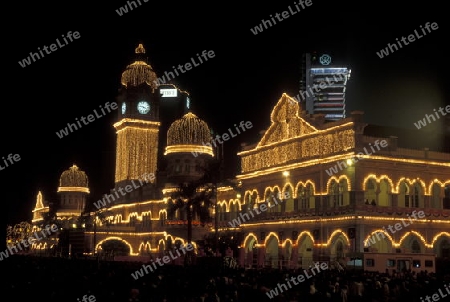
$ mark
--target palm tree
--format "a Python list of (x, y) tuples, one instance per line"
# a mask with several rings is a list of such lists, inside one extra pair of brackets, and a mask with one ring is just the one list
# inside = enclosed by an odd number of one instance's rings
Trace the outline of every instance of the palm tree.
[(194, 214), (198, 217), (201, 225), (204, 225), (212, 222), (212, 217), (210, 214), (210, 209), (214, 204), (213, 199), (215, 192), (215, 188), (210, 184), (203, 184), (199, 182), (190, 182), (186, 183), (180, 183), (177, 188), (177, 190), (172, 196), (174, 202), (169, 205), (168, 212), (168, 216), (172, 217), (177, 210), (185, 211), (188, 223), (187, 238), (188, 243), (192, 243), (192, 222)]
[[(216, 191), (216, 182), (214, 170), (215, 166), (211, 165), (209, 169), (205, 169), (202, 177), (197, 180), (178, 184), (177, 189), (172, 196), (173, 203), (169, 204), (167, 211), (168, 213), (168, 217), (173, 217), (176, 211), (185, 211), (187, 219), (187, 242), (189, 245), (192, 241), (192, 225), (194, 214), (198, 217), (201, 225), (203, 226), (212, 222), (212, 217), (209, 210), (215, 205)], [(186, 255), (185, 260), (185, 265), (190, 265), (192, 262), (192, 252), (188, 251)]]

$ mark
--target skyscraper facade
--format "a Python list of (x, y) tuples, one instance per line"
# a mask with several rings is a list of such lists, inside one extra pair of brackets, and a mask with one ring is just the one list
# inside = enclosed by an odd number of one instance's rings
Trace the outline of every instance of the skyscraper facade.
[(304, 53), (302, 61), (302, 77), (300, 83), (300, 92), (298, 101), (301, 103), (301, 107), (305, 109), (310, 114), (324, 114), (326, 121), (334, 121), (346, 118), (346, 93), (347, 83), (350, 79), (351, 69), (340, 64), (335, 63), (333, 57), (326, 53)]

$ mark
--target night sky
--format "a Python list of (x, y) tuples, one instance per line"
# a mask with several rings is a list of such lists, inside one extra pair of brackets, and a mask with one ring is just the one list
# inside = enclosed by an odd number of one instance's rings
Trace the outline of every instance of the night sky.
[[(74, 163), (88, 174), (91, 189), (90, 200), (96, 201), (114, 185), (115, 135), (113, 125), (117, 112), (102, 117), (61, 139), (54, 133), (82, 116), (86, 116), (101, 105), (115, 101), (120, 84), (121, 73), (134, 57), (134, 50), (138, 43), (144, 43), (150, 64), (158, 76), (172, 70), (172, 66), (188, 62), (203, 50), (214, 50), (215, 57), (176, 78), (171, 82), (190, 93), (194, 112), (220, 134), (241, 121), (251, 121), (254, 127), (224, 144), (229, 176), (237, 173), (237, 153), (242, 142), (255, 143), (261, 131), (269, 127), (271, 109), (284, 92), (293, 96), (298, 94), (302, 53), (313, 51), (330, 53), (352, 69), (352, 76), (347, 89), (347, 112), (363, 109), (367, 123), (414, 130), (413, 123), (450, 102), (449, 94), (446, 40), (449, 36), (448, 18), (439, 16), (445, 10), (443, 1), (427, 1), (419, 5), (406, 2), (397, 9), (387, 2), (335, 1), (313, 1), (311, 5), (255, 35), (249, 30), (269, 18), (299, 4), (293, 1), (251, 2), (183, 2), (179, 4), (139, 0), (142, 4), (120, 17), (116, 11), (128, 1), (114, 1), (103, 4), (58, 2), (54, 5), (25, 1), (17, 2), (7, 14), (12, 14), (15, 21), (6, 26), (10, 40), (2, 47), (11, 54), (3, 57), (13, 73), (5, 72), (2, 127), (1, 158), (11, 153), (20, 155), (21, 160), (0, 171), (3, 202), (6, 206), (7, 223), (11, 224), (30, 219), (37, 192), (41, 190), (46, 200), (55, 200), (60, 174)], [(436, 22), (439, 28), (381, 59), (375, 54), (397, 39), (412, 34), (427, 22)], [(70, 31), (79, 31), (80, 37), (23, 68), (17, 63), (39, 48), (53, 43)], [(427, 125), (421, 134), (428, 136), (446, 131), (441, 123)], [(418, 135), (414, 142), (421, 143)]]

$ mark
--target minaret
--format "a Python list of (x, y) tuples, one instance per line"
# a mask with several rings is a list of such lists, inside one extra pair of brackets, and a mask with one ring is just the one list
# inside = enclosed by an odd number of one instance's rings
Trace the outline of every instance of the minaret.
[[(152, 174), (157, 175), (158, 153), (158, 144), (160, 124), (159, 117), (159, 107), (160, 99), (156, 74), (148, 63), (145, 57), (145, 49), (141, 43), (135, 50), (135, 61), (127, 66), (121, 77), (121, 87), (118, 98), (118, 104), (120, 108), (118, 115), (118, 120), (114, 125), (117, 134), (116, 149), (115, 189), (123, 188), (130, 184), (137, 183), (147, 175)], [(129, 194), (132, 196), (136, 194)]]
[(49, 211), (49, 207), (44, 205), (42, 192), (40, 191), (39, 191), (36, 198), (36, 203), (34, 208), (32, 212), (33, 217), (32, 219), (32, 223), (36, 224), (38, 222), (42, 220), (43, 220), (43, 214), (47, 213)]

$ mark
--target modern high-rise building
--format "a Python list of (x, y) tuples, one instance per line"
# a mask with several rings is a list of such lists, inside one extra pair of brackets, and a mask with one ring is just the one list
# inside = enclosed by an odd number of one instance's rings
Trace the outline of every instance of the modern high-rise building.
[(334, 121), (346, 118), (345, 99), (347, 82), (350, 78), (351, 71), (349, 68), (334, 62), (334, 58), (330, 54), (324, 53), (304, 53), (302, 60), (302, 78), (300, 82), (300, 92), (298, 100), (301, 104), (301, 108), (305, 109), (308, 114), (325, 114), (325, 121)]

